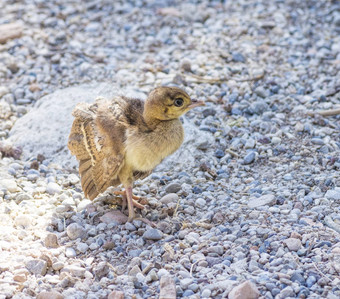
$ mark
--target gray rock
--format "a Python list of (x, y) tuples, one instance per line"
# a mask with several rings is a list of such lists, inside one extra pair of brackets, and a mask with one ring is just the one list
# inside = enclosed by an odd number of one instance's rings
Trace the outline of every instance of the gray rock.
[(88, 250), (89, 246), (85, 243), (81, 242), (77, 244), (77, 250), (82, 253), (84, 253)]
[(211, 290), (208, 288), (206, 288), (202, 290), (201, 295), (202, 298), (209, 298), (211, 295)]
[(175, 203), (177, 203), (179, 198), (177, 194), (173, 193), (169, 193), (171, 194), (168, 194), (164, 196), (160, 199), (160, 202), (164, 204)]
[(51, 248), (58, 248), (59, 246), (58, 242), (58, 238), (56, 234), (52, 233), (49, 233), (45, 238), (44, 242), (46, 247)]
[(39, 293), (36, 298), (39, 299), (63, 299), (64, 297), (63, 295), (58, 292), (54, 291), (44, 291), (40, 293)]
[(31, 273), (35, 275), (39, 275), (43, 276), (46, 274), (47, 270), (47, 263), (45, 260), (35, 259), (33, 260), (31, 260), (26, 263), (26, 267)]
[(68, 272), (73, 276), (83, 278), (85, 274), (86, 270), (85, 268), (78, 266), (74, 265), (70, 265), (66, 267), (64, 267), (64, 270)]
[(252, 161), (253, 163), (256, 157), (256, 155), (254, 151), (252, 151), (250, 152), (244, 157), (243, 162), (243, 163), (247, 165), (252, 163)]
[(184, 290), (188, 289), (189, 285), (193, 282), (193, 279), (191, 278), (185, 278), (180, 280), (180, 285), (183, 290)]
[(198, 198), (195, 202), (195, 206), (200, 207), (198, 208), (202, 208), (206, 206), (206, 200), (205, 200), (202, 198)]
[(171, 277), (167, 275), (163, 275), (160, 280), (160, 294), (159, 299), (175, 299), (177, 298), (176, 293), (176, 286), (174, 281)]
[(165, 191), (168, 193), (176, 193), (180, 191), (181, 189), (181, 185), (177, 183), (172, 183), (170, 184), (165, 187)]
[(0, 186), (6, 189), (10, 192), (16, 192), (20, 190), (18, 186), (17, 185), (16, 181), (11, 179), (3, 179), (1, 180), (0, 181)]
[(263, 86), (260, 86), (256, 88), (255, 91), (255, 92), (259, 97), (264, 98), (268, 97), (269, 95), (268, 89), (267, 91)]
[(332, 199), (338, 201), (340, 201), (340, 188), (336, 188), (333, 190), (327, 190), (326, 194), (325, 195), (326, 198), (328, 199)]
[(105, 261), (99, 263), (94, 267), (93, 272), (98, 280), (99, 279), (100, 279), (107, 276), (110, 270), (109, 264)]
[(229, 299), (239, 299), (243, 298), (252, 299), (258, 299), (260, 294), (257, 288), (253, 283), (249, 281), (246, 281), (237, 286), (232, 289), (228, 296)]
[(65, 249), (65, 253), (66, 257), (73, 258), (77, 256), (76, 251), (75, 252), (74, 248), (70, 247), (68, 247)]
[(62, 191), (61, 185), (60, 187), (57, 183), (51, 182), (49, 183), (48, 183), (46, 188), (46, 192), (52, 195), (56, 194), (60, 194)]
[(255, 208), (263, 206), (269, 206), (273, 205), (276, 201), (275, 196), (272, 194), (267, 194), (257, 198), (251, 198), (248, 203), (248, 207), (251, 208)]
[(71, 223), (67, 228), (67, 233), (68, 237), (72, 240), (74, 240), (78, 238), (82, 238), (86, 235), (86, 231), (82, 226), (77, 223)]
[(163, 234), (160, 230), (156, 229), (150, 229), (144, 232), (146, 233), (143, 234), (143, 238), (149, 240), (156, 240), (154, 241), (162, 239), (163, 235)]
[(284, 241), (284, 242), (288, 248), (289, 250), (294, 251), (298, 251), (301, 247), (302, 244), (301, 243), (300, 239), (293, 238), (289, 238), (285, 240)]

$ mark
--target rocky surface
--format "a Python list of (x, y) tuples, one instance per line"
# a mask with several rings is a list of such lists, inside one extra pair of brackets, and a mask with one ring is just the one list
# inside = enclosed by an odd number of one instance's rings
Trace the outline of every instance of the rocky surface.
[[(323, 117), (309, 112), (338, 107), (340, 96), (340, 7), (338, 1), (193, 1), (93, 1), (87, 2), (14, 0), (0, 3), (1, 18), (0, 33), (9, 24), (19, 24), (16, 34), (0, 43), (0, 221), (0, 298), (159, 298), (175, 298), (202, 298), (323, 298), (334, 299), (340, 297), (340, 187), (339, 116)], [(206, 106), (188, 113), (183, 119), (187, 135), (185, 145), (149, 177), (136, 183), (135, 193), (148, 201), (146, 209), (138, 213), (157, 224), (155, 229), (138, 220), (129, 223), (120, 209), (120, 200), (109, 190), (93, 202), (84, 198), (76, 171), (65, 146), (71, 120), (70, 111), (78, 100), (92, 101), (98, 95), (133, 92), (145, 97), (148, 91), (159, 84), (175, 84), (184, 88), (194, 97), (205, 100)]]

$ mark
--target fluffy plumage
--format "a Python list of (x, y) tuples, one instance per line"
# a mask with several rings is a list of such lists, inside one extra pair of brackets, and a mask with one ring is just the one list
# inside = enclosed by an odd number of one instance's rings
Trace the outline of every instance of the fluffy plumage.
[(152, 171), (163, 159), (177, 150), (183, 141), (183, 127), (178, 117), (190, 109), (204, 104), (191, 99), (183, 90), (173, 87), (160, 87), (153, 90), (149, 95), (145, 103), (141, 100), (122, 97), (116, 97), (111, 100), (99, 98), (92, 104), (81, 103), (76, 106), (73, 112), (74, 120), (69, 138), (68, 145), (71, 152), (79, 161), (79, 171), (81, 178), (81, 184), (86, 197), (92, 200), (109, 187), (121, 184), (125, 187), (130, 221), (134, 216), (133, 206), (141, 206), (132, 200), (132, 186), (134, 180), (144, 178), (149, 175)]

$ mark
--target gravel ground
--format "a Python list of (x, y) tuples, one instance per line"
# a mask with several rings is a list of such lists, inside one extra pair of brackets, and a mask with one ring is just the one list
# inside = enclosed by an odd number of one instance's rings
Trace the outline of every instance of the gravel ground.
[[(100, 0), (83, 2), (26, 0), (22, 1), (0, 1), (0, 130), (2, 158), (0, 164), (0, 298), (118, 298), (114, 291), (122, 291), (126, 298), (158, 298), (160, 293), (174, 281), (178, 298), (320, 298), (335, 299), (340, 297), (340, 165), (339, 116), (322, 117), (308, 112), (337, 107), (340, 97), (340, 3), (336, 1), (253, 1), (114, 1)], [(123, 89), (135, 85), (143, 93), (160, 84), (176, 84), (184, 88), (193, 96), (206, 100), (207, 107), (189, 112), (185, 120), (211, 136), (212, 142), (201, 143), (193, 154), (196, 162), (193, 167), (160, 169), (136, 185), (135, 192), (149, 202), (142, 214), (157, 224), (157, 229), (138, 221), (129, 224), (119, 208), (119, 200), (113, 201), (109, 191), (92, 203), (83, 197), (77, 173), (47, 160), (52, 157), (33, 156), (28, 160), (20, 159), (20, 149), (6, 142), (13, 124), (44, 96), (62, 88), (95, 81), (115, 84)], [(13, 37), (8, 39), (1, 24), (15, 22)]]

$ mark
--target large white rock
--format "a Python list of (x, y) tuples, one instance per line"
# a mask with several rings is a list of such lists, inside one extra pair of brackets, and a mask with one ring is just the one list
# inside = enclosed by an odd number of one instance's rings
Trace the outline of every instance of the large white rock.
[[(67, 142), (73, 120), (72, 111), (76, 104), (80, 102), (94, 102), (96, 97), (101, 96), (109, 98), (116, 94), (145, 99), (147, 95), (135, 89), (131, 89), (120, 90), (116, 88), (111, 84), (105, 83), (94, 83), (92, 84), (75, 86), (60, 90), (45, 96), (38, 101), (36, 103), (28, 113), (17, 121), (10, 132), (9, 140), (14, 144), (23, 147), (23, 159), (29, 159), (35, 157), (39, 154), (44, 155), (47, 160), (58, 164), (68, 169), (73, 168), (78, 166), (76, 159), (72, 157), (67, 147)], [(205, 141), (212, 145), (213, 137), (208, 133), (200, 131), (192, 124), (184, 119), (184, 124), (186, 137), (184, 146), (167, 160), (159, 169), (173, 169), (173, 165), (186, 165), (186, 168), (194, 163), (194, 155), (202, 152), (196, 147)]]

